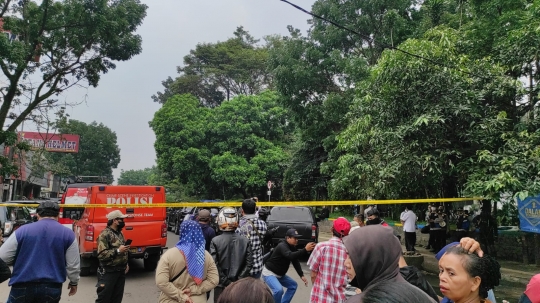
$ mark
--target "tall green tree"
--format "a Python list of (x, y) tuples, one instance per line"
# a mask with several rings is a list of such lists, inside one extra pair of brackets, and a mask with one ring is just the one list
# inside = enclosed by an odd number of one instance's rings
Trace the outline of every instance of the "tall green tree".
[(121, 172), (118, 181), (117, 180), (118, 185), (150, 185), (150, 178), (156, 169), (155, 166), (151, 168), (147, 168), (139, 170), (121, 170)]
[(258, 41), (251, 36), (243, 27), (238, 27), (234, 33), (234, 37), (222, 42), (198, 44), (195, 49), (190, 51), (190, 54), (184, 57), (184, 65), (177, 68), (179, 75), (175, 80), (170, 77), (161, 83), (165, 88), (164, 92), (159, 92), (152, 97), (155, 102), (164, 103), (173, 95), (189, 93), (198, 98), (203, 106), (212, 107), (220, 105), (224, 100), (228, 100), (237, 95), (255, 95), (270, 87), (271, 80), (266, 67), (267, 53), (267, 47), (257, 45)]
[(255, 96), (239, 96), (223, 103), (218, 107), (211, 109), (201, 106), (196, 98), (190, 95), (181, 95), (170, 98), (156, 114), (150, 124), (156, 134), (157, 139), (155, 144), (159, 169), (166, 173), (170, 180), (176, 180), (185, 187), (186, 194), (191, 196), (213, 198), (264, 195), (264, 189), (267, 181), (271, 180), (279, 186), (282, 180), (283, 172), (288, 156), (284, 149), (289, 140), (289, 135), (293, 127), (288, 118), (287, 111), (277, 104), (277, 95), (272, 92), (264, 92)]
[(60, 163), (69, 168), (70, 174), (78, 176), (104, 176), (112, 183), (113, 179), (112, 170), (117, 167), (120, 161), (120, 150), (118, 146), (116, 133), (106, 126), (101, 123), (93, 122), (89, 124), (80, 121), (63, 119), (58, 123), (57, 128), (61, 134), (76, 134), (80, 136), (79, 149), (79, 153), (55, 153), (50, 156), (55, 162)]
[[(126, 61), (141, 52), (141, 37), (134, 33), (145, 17), (147, 7), (138, 0), (96, 1), (77, 0), (61, 1), (50, 0), (36, 1), (22, 1), (0, 0), (0, 18), (2, 31), (8, 31), (10, 35), (0, 34), (0, 144), (11, 146), (16, 144), (15, 130), (27, 119), (32, 116), (33, 111), (40, 106), (51, 106), (57, 101), (53, 99), (76, 84), (97, 87), (101, 75), (115, 68), (115, 61)], [(0, 157), (1, 169), (4, 173), (12, 167), (8, 159)]]

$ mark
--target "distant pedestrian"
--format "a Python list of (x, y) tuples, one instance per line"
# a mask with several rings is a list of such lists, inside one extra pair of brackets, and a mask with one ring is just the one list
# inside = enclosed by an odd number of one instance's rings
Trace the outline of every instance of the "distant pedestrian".
[(405, 243), (406, 249), (408, 253), (415, 253), (416, 237), (416, 227), (417, 217), (415, 213), (414, 213), (409, 205), (405, 205), (405, 210), (401, 213), (400, 218), (401, 222), (403, 225), (404, 234), (405, 238)]
[[(290, 303), (295, 293), (298, 286), (297, 282), (288, 276), (287, 273), (291, 263), (307, 288), (309, 282), (304, 275), (298, 258), (307, 256), (309, 251), (312, 251), (315, 247), (315, 242), (308, 243), (304, 249), (296, 250), (299, 234), (295, 229), (289, 229), (286, 233), (286, 238), (277, 245), (271, 256), (265, 264), (262, 275), (265, 282), (271, 290), (274, 297), (274, 302)], [(287, 288), (284, 293), (283, 288)]]
[(469, 213), (465, 214), (462, 208), (458, 208), (458, 220), (456, 225), (455, 240), (459, 242), (462, 238), (467, 237), (468, 237), (468, 233), (470, 228), (470, 223), (468, 214)]
[(215, 263), (219, 274), (219, 283), (214, 289), (214, 302), (218, 302), (218, 299), (225, 288), (229, 286), (231, 283), (243, 278), (249, 277), (253, 262), (250, 242), (247, 238), (235, 233), (239, 220), (238, 215), (234, 208), (229, 207), (225, 207), (218, 213), (218, 225), (222, 233), (211, 241), (210, 252)]
[(340, 303), (345, 301), (345, 294), (347, 283), (347, 273), (344, 264), (344, 262), (347, 257), (347, 253), (342, 239), (350, 233), (351, 226), (347, 219), (340, 217), (333, 222), (332, 231), (332, 238), (325, 242), (318, 244), (314, 249), (307, 263), (311, 271), (311, 279), (313, 286), (309, 302), (314, 303), (322, 303), (333, 302)]
[(265, 222), (257, 217), (255, 213), (256, 207), (256, 202), (252, 199), (245, 199), (242, 204), (242, 216), (240, 219), (239, 226), (235, 232), (246, 237), (250, 241), (252, 254), (253, 254), (253, 266), (250, 273), (252, 277), (259, 279), (261, 276), (263, 265), (263, 241), (267, 231), (267, 226)]
[(209, 210), (205, 209), (201, 209), (198, 213), (198, 220), (204, 236), (205, 240), (205, 250), (208, 251), (210, 250), (210, 244), (212, 240), (216, 235), (215, 231), (210, 224), (211, 218), (211, 214)]
[(353, 220), (357, 222), (359, 227), (361, 227), (365, 226), (365, 218), (364, 214), (357, 214), (355, 215)]
[(473, 222), (479, 230), (477, 241), (480, 242), (483, 251), (492, 256), (496, 258), (497, 254), (495, 244), (498, 238), (498, 228), (496, 219), (491, 215), (491, 205), (489, 201), (485, 201), (482, 205), (482, 210), (480, 214), (473, 219)]
[(218, 272), (215, 264), (209, 252), (205, 251), (204, 246), (204, 238), (200, 226), (197, 222), (190, 220), (185, 220), (180, 226), (180, 237), (179, 241), (174, 248), (168, 249), (161, 257), (156, 270), (156, 284), (161, 292), (159, 296), (158, 303), (165, 303), (181, 302), (190, 303), (207, 303), (207, 292), (211, 291), (218, 284), (219, 278)]
[(368, 214), (373, 208), (374, 210), (374, 205), (368, 205), (368, 206), (364, 211), (364, 217), (367, 218), (369, 217), (369, 214)]
[(273, 297), (268, 287), (259, 279), (255, 279), (251, 277), (247, 277), (239, 280), (229, 285), (223, 292), (218, 301), (218, 303), (274, 303)]
[(129, 245), (126, 245), (124, 237), (121, 231), (125, 226), (124, 218), (128, 216), (123, 214), (120, 210), (116, 210), (107, 214), (107, 226), (100, 234), (97, 240), (98, 247), (97, 252), (100, 265), (98, 269), (97, 296), (96, 303), (118, 303), (122, 302), (124, 292), (125, 280), (125, 276), (129, 270), (128, 261), (128, 257)]
[(70, 282), (68, 286), (70, 296), (76, 294), (80, 271), (80, 259), (78, 245), (73, 232), (60, 224), (58, 218), (60, 209), (57, 203), (47, 201), (40, 204), (37, 209), (38, 222), (24, 225), (19, 228), (11, 235), (0, 249), (0, 258), (8, 264), (13, 264), (13, 272), (9, 284), (11, 289), (7, 303), (32, 302), (59, 302), (62, 291), (62, 286), (66, 279), (66, 274)]
[(367, 214), (367, 218), (366, 225), (381, 225), (387, 227), (389, 227), (388, 223), (386, 223), (381, 217), (380, 219), (380, 214), (378, 210), (376, 209), (370, 209)]
[(319, 219), (320, 221), (324, 221), (328, 219), (330, 215), (330, 212), (328, 207), (326, 206), (324, 206), (321, 211), (319, 215)]

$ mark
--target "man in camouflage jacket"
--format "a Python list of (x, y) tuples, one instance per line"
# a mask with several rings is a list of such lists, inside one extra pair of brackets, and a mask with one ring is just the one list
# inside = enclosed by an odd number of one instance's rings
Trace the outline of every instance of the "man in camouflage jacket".
[(107, 226), (100, 234), (98, 238), (98, 257), (100, 264), (98, 271), (97, 296), (96, 303), (120, 303), (123, 297), (125, 281), (125, 274), (129, 271), (128, 263), (128, 256), (129, 246), (125, 244), (124, 235), (120, 232), (125, 225), (124, 218), (128, 216), (123, 214), (118, 209), (107, 214)]

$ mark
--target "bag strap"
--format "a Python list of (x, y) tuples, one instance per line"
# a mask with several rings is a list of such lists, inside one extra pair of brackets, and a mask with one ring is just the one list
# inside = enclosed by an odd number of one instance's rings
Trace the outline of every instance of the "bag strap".
[(187, 268), (187, 266), (185, 266), (181, 271), (180, 273), (179, 273), (175, 276), (168, 282), (172, 282), (171, 283), (173, 282), (183, 274)]

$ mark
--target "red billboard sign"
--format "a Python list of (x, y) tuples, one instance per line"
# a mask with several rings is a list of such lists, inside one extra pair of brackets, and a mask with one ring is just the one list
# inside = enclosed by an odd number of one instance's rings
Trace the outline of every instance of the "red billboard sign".
[(55, 152), (76, 153), (79, 151), (79, 135), (67, 134), (45, 134), (37, 132), (19, 132), (19, 139), (26, 142), (35, 150), (43, 148), (47, 151), (51, 152)]

